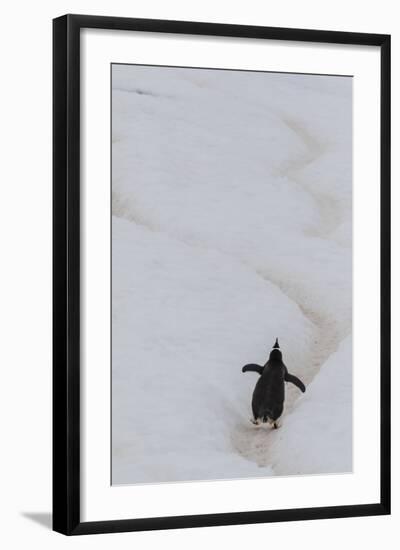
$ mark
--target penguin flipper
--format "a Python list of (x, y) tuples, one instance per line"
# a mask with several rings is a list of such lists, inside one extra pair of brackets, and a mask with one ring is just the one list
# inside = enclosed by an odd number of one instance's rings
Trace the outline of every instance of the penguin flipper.
[(293, 383), (296, 386), (304, 393), (306, 390), (305, 386), (301, 380), (295, 376), (291, 374), (286, 371), (285, 376), (285, 381)]
[(265, 368), (261, 366), (256, 364), (248, 364), (244, 366), (243, 365), (242, 371), (243, 373), (249, 371), (256, 372), (261, 375), (264, 369)]

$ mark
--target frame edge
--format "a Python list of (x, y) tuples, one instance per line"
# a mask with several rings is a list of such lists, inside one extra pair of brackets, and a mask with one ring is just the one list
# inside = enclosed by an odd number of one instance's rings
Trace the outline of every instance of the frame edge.
[(79, 286), (80, 272), (79, 257), (80, 253), (79, 238), (79, 73), (73, 68), (79, 66), (79, 30), (70, 16), (64, 16), (53, 20), (53, 429), (53, 530), (70, 535), (80, 522), (80, 512), (79, 415), (80, 388), (79, 383)]
[(381, 185), (380, 189), (381, 209), (381, 233), (380, 237), (381, 255), (380, 275), (381, 279), (381, 372), (381, 456), (381, 503), (387, 514), (391, 514), (391, 205), (391, 71), (391, 36), (386, 34), (381, 46), (381, 108), (380, 112), (381, 120)]

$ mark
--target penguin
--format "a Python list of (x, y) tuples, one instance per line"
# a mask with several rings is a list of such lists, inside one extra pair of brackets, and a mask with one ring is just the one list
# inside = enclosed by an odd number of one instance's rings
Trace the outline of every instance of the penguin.
[(250, 420), (256, 425), (267, 422), (276, 429), (279, 427), (279, 420), (283, 412), (285, 393), (285, 381), (293, 383), (304, 393), (306, 389), (302, 381), (295, 376), (289, 373), (287, 368), (282, 360), (282, 354), (279, 346), (277, 337), (268, 360), (264, 367), (256, 364), (248, 364), (242, 367), (242, 372), (257, 372), (260, 376), (253, 393), (252, 402), (252, 406), (253, 418)]

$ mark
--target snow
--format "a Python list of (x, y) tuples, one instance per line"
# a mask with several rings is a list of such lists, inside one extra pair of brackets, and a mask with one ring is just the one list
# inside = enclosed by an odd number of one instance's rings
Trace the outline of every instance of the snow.
[[(112, 480), (114, 484), (145, 483), (351, 471), (351, 119), (351, 78), (114, 65), (113, 69), (112, 136)], [(251, 395), (258, 376), (253, 373), (241, 374), (241, 366), (249, 362), (264, 364), (277, 335), (289, 371), (301, 378), (308, 387), (304, 396), (289, 383), (281, 429), (254, 428), (249, 422)]]
[(291, 411), (285, 418), (283, 427), (275, 431), (268, 429), (268, 438), (261, 427), (255, 435), (243, 427), (240, 444), (244, 455), (249, 458), (258, 459), (260, 464), (270, 467), (276, 475), (329, 473), (350, 472), (352, 468), (352, 388), (351, 365), (351, 335), (340, 344), (338, 351), (331, 355), (307, 389), (306, 393), (297, 400)]

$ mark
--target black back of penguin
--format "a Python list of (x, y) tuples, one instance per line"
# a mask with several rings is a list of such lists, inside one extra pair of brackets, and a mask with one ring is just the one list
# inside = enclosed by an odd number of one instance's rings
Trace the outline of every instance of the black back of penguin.
[(247, 364), (242, 368), (242, 372), (246, 372), (250, 371), (258, 373), (260, 377), (254, 389), (252, 400), (252, 409), (254, 418), (253, 423), (258, 424), (260, 420), (262, 422), (273, 421), (275, 428), (279, 425), (275, 422), (282, 415), (285, 396), (285, 381), (293, 383), (300, 391), (305, 392), (306, 388), (301, 380), (295, 376), (289, 373), (282, 359), (282, 354), (279, 347), (278, 339), (277, 338), (270, 354), (269, 359), (263, 367), (256, 364)]
[(282, 353), (278, 348), (274, 348), (271, 352), (269, 358), (257, 383), (254, 390), (252, 400), (252, 410), (255, 419), (259, 418), (265, 421), (268, 419), (275, 420), (281, 416), (283, 410), (285, 395), (285, 374), (286, 368), (282, 360)]

